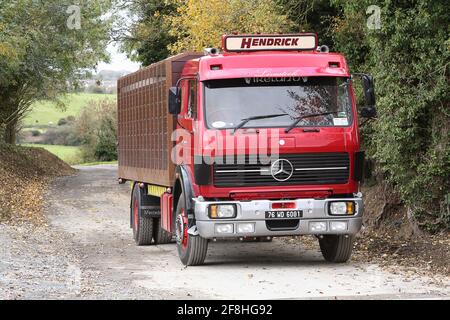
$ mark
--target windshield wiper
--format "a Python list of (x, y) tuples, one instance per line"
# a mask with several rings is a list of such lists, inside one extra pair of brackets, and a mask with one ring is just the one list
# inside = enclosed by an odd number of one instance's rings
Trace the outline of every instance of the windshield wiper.
[(272, 114), (266, 115), (254, 116), (242, 119), (241, 118), (241, 122), (238, 125), (233, 128), (233, 130), (232, 134), (234, 134), (237, 130), (241, 128), (247, 123), (250, 121), (255, 120), (272, 118), (284, 116), (289, 115), (286, 113), (281, 113), (279, 114)]
[(285, 133), (287, 133), (291, 130), (302, 120), (306, 118), (310, 118), (319, 116), (323, 116), (333, 114), (339, 114), (339, 111), (336, 111), (332, 112), (327, 112), (314, 114), (310, 114), (306, 115), (296, 118), (296, 119), (289, 127), (285, 129)]

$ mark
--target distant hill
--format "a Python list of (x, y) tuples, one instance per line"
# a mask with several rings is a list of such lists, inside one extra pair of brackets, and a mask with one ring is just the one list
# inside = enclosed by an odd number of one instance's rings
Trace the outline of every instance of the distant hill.
[(117, 71), (113, 70), (102, 70), (97, 73), (85, 78), (85, 79), (81, 80), (81, 87), (84, 92), (91, 93), (98, 93), (115, 94), (117, 90), (117, 80), (121, 77), (130, 73), (132, 71), (124, 70)]
[(106, 70), (102, 70), (93, 76), (94, 79), (98, 79), (106, 81), (117, 81), (118, 78), (122, 77), (122, 76), (130, 73), (130, 71), (123, 70), (123, 71)]

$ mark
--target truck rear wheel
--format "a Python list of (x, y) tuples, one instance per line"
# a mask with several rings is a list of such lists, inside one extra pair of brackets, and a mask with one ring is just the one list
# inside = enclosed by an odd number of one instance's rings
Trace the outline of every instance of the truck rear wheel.
[(188, 233), (189, 224), (187, 214), (185, 210), (185, 199), (183, 193), (180, 196), (177, 207), (175, 221), (175, 227), (177, 247), (179, 256), (182, 263), (187, 266), (194, 266), (203, 264), (206, 257), (208, 246), (208, 241), (198, 235), (192, 235)]
[(154, 226), (153, 232), (154, 236), (155, 243), (158, 244), (167, 244), (172, 242), (172, 234), (164, 230), (161, 225), (160, 218), (154, 218), (153, 222)]
[(132, 197), (131, 210), (132, 220), (133, 236), (135, 241), (137, 245), (149, 245), (152, 243), (153, 231), (153, 218), (143, 216), (142, 212), (143, 194), (141, 189), (138, 184), (135, 184), (133, 188)]
[(350, 259), (353, 247), (353, 243), (354, 239), (353, 236), (339, 235), (324, 235), (322, 239), (319, 239), (319, 243), (322, 254), (326, 261), (336, 263), (341, 263), (346, 262)]

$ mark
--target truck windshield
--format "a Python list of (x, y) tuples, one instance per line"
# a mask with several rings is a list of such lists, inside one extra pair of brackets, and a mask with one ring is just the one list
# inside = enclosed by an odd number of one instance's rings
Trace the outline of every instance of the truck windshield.
[[(296, 125), (297, 127), (312, 126), (349, 126), (352, 121), (352, 111), (349, 93), (349, 78), (337, 77), (288, 77), (286, 78), (246, 78), (213, 80), (205, 81), (205, 105), (206, 123), (208, 128), (219, 129), (235, 128), (244, 120), (250, 118), (256, 118), (245, 123), (245, 128), (254, 127), (289, 127), (297, 119), (303, 116), (313, 114), (329, 114), (301, 119)], [(271, 117), (264, 117), (264, 115), (283, 114), (287, 116)]]

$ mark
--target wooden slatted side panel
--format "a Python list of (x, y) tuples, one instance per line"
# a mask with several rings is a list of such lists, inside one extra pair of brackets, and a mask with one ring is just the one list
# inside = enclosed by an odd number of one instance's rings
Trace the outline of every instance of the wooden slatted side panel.
[(199, 54), (187, 53), (161, 61), (118, 80), (118, 127), (119, 177), (130, 180), (145, 182), (162, 186), (169, 186), (173, 183), (174, 165), (171, 161), (171, 153), (173, 145), (171, 135), (175, 126), (174, 117), (168, 113), (168, 97), (169, 87), (175, 85), (181, 74), (182, 69), (186, 61), (199, 57)]

